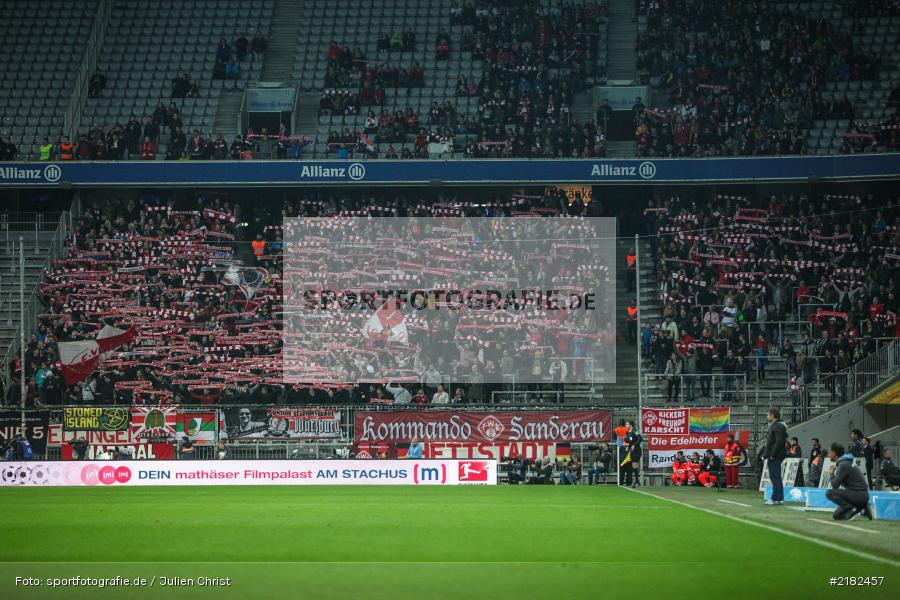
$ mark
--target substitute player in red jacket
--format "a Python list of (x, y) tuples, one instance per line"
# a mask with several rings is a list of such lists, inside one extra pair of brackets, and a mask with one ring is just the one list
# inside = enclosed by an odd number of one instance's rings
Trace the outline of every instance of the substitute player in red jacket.
[(694, 486), (692, 485), (697, 485), (697, 479), (702, 470), (703, 462), (698, 452), (694, 452), (688, 461), (686, 470), (687, 480), (687, 485)]
[(673, 472), (671, 478), (674, 485), (679, 486), (684, 485), (687, 479), (687, 467), (688, 463), (682, 451), (678, 451), (672, 465)]
[(698, 476), (698, 482), (708, 488), (713, 487), (717, 482), (719, 474), (722, 468), (721, 459), (716, 455), (712, 449), (708, 449), (705, 454), (702, 469)]

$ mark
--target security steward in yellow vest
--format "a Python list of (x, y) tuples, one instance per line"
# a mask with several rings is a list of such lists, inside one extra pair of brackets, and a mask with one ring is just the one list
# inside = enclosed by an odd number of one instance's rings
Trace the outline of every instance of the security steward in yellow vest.
[(39, 161), (48, 161), (52, 160), (54, 152), (54, 145), (50, 143), (48, 138), (44, 137), (42, 143), (39, 148)]

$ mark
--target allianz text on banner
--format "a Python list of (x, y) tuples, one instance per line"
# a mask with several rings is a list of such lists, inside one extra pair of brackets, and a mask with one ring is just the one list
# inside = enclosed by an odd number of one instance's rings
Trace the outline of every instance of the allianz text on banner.
[(7, 462), (0, 465), (0, 486), (108, 486), (269, 485), (497, 485), (497, 462), (493, 460), (474, 460), (396, 460), (374, 461), (370, 460), (228, 461), (161, 461)]

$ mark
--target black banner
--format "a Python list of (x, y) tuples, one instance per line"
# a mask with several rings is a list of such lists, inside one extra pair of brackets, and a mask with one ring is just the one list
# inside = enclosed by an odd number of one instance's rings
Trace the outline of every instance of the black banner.
[(23, 435), (28, 439), (35, 454), (44, 454), (46, 450), (47, 438), (49, 431), (49, 411), (39, 411), (29, 410), (25, 411), (25, 430), (22, 429), (22, 412), (18, 410), (8, 410), (0, 410), (0, 443), (5, 447), (11, 442)]
[(131, 416), (128, 408), (120, 407), (65, 407), (63, 411), (63, 426), (66, 431), (127, 431), (131, 425)]
[(238, 441), (245, 439), (285, 439), (290, 440), (337, 439), (341, 438), (341, 413), (340, 409), (288, 407), (241, 407), (222, 409), (222, 414), (225, 421), (224, 433), (220, 433), (220, 438)]

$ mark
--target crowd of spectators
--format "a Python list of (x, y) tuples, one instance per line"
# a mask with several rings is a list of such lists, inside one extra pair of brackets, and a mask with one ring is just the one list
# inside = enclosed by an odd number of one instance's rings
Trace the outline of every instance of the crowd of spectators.
[(291, 135), (287, 127), (282, 123), (278, 132), (269, 132), (264, 128), (258, 132), (250, 128), (242, 135), (238, 135), (229, 141), (220, 134), (202, 133), (198, 128), (185, 133), (179, 109), (174, 100), (167, 106), (160, 100), (153, 113), (143, 123), (133, 114), (125, 124), (115, 122), (105, 130), (96, 122), (74, 142), (64, 135), (56, 144), (44, 137), (42, 146), (46, 145), (47, 150), (39, 160), (156, 160), (164, 144), (166, 160), (286, 159), (301, 159), (305, 147), (313, 142), (309, 138)]
[[(331, 133), (326, 149), (344, 153), (358, 150), (372, 157), (379, 157), (374, 145), (383, 142), (391, 144), (383, 154), (384, 158), (420, 158), (454, 149), (464, 151), (468, 158), (497, 157), (596, 157), (605, 155), (605, 130), (591, 121), (579, 124), (570, 114), (573, 94), (605, 78), (604, 66), (595, 60), (600, 41), (605, 42), (606, 3), (549, 7), (526, 1), (502, 6), (486, 2), (468, 2), (452, 9), (451, 20), (466, 26), (461, 40), (454, 40), (442, 29), (435, 39), (436, 58), (445, 60), (458, 48), (482, 62), (483, 74), (479, 80), (458, 72), (455, 88), (455, 96), (479, 98), (476, 116), (458, 120), (456, 109), (447, 103), (432, 107), (427, 130), (407, 124), (408, 110), (401, 124), (382, 115), (372, 128), (368, 122), (362, 138), (357, 131)], [(417, 62), (407, 70), (390, 62), (390, 53), (414, 48), (417, 39), (412, 31), (379, 35), (378, 54), (387, 54), (389, 59), (375, 63), (359, 48), (352, 49), (332, 41), (327, 51), (328, 62), (319, 114), (357, 115), (370, 108), (381, 106), (390, 90), (405, 91), (424, 86), (426, 75)], [(414, 148), (404, 148), (399, 155), (393, 144), (411, 140), (400, 139), (401, 130), (415, 142)], [(454, 148), (454, 137), (467, 136), (464, 147)], [(374, 131), (391, 124), (387, 132)]]
[[(45, 306), (26, 348), (25, 372), (30, 404), (162, 402), (205, 403), (223, 402), (310, 403), (326, 401), (384, 401), (397, 394), (382, 385), (286, 386), (281, 384), (280, 264), (284, 245), (279, 224), (284, 217), (300, 216), (464, 214), (474, 216), (521, 214), (547, 215), (587, 213), (583, 203), (569, 204), (563, 191), (550, 189), (543, 196), (497, 197), (482, 203), (449, 196), (427, 204), (418, 196), (386, 192), (376, 199), (367, 193), (311, 192), (294, 201), (258, 205), (246, 212), (234, 201), (200, 193), (195, 199), (165, 202), (124, 200), (87, 207), (68, 242), (68, 252), (47, 270), (39, 290)], [(96, 372), (77, 385), (65, 385), (55, 342), (92, 338), (103, 325), (136, 329), (136, 340), (104, 358)], [(427, 385), (432, 400), (439, 382), (456, 393), (438, 398), (441, 402), (460, 403), (484, 398), (480, 386), (449, 385), (450, 372), (437, 373), (432, 369), (422, 373), (421, 385)], [(231, 266), (262, 274), (249, 295), (228, 275)], [(5, 402), (18, 403), (18, 380), (6, 390)], [(9, 372), (20, 376), (22, 366), (14, 360)], [(410, 402), (418, 387), (409, 387)]]
[[(667, 398), (678, 400), (680, 382), (700, 375), (700, 396), (709, 395), (708, 375), (721, 366), (728, 395), (736, 379), (765, 381), (769, 356), (779, 356), (786, 364), (793, 394), (812, 382), (818, 374), (833, 374), (874, 353), (878, 339), (900, 337), (897, 266), (900, 262), (900, 198), (851, 195), (820, 196), (775, 196), (757, 201), (742, 196), (721, 196), (709, 201), (689, 201), (676, 196), (654, 204), (645, 210), (645, 226), (654, 246), (663, 322), (648, 323), (641, 337), (644, 356), (652, 370), (668, 379)], [(794, 321), (805, 334), (801, 340), (793, 337), (778, 323)], [(695, 398), (693, 387), (682, 391), (689, 401)], [(831, 385), (832, 394), (848, 392)]]
[(842, 136), (840, 152), (844, 154), (877, 152), (883, 149), (890, 152), (896, 152), (900, 143), (900, 117), (895, 113), (892, 117), (878, 122), (856, 121), (852, 122), (848, 130)]
[(457, 80), (456, 95), (478, 96), (479, 131), (475, 146), (480, 152), (467, 152), (469, 156), (586, 157), (604, 156), (605, 147), (599, 138), (606, 138), (603, 129), (592, 122), (579, 124), (570, 115), (573, 95), (589, 85), (605, 81), (605, 66), (596, 60), (598, 45), (605, 40), (606, 3), (545, 7), (533, 2), (511, 3), (507, 5), (477, 1), (455, 8), (451, 16), (455, 23), (465, 25), (459, 47), (482, 61), (483, 75), (477, 83), (467, 80), (462, 73)]
[(823, 84), (831, 80), (853, 81), (878, 79), (879, 58), (855, 49), (851, 36), (835, 27), (829, 20), (767, 0), (748, 2), (733, 0), (718, 4), (694, 0), (665, 0), (645, 3), (646, 26), (638, 39), (638, 68), (641, 81), (669, 92), (669, 109), (636, 111), (637, 152), (641, 156), (781, 155), (805, 153), (806, 130), (812, 119), (853, 115), (847, 101), (823, 98)]
[[(213, 79), (238, 80), (244, 62), (249, 60), (251, 69), (256, 61), (260, 60), (268, 47), (268, 43), (266, 39), (260, 32), (256, 32), (250, 41), (244, 32), (240, 32), (230, 44), (225, 38), (220, 38), (215, 50), (215, 60), (212, 73)], [(179, 93), (189, 92), (194, 85), (189, 87), (182, 81), (179, 85)], [(186, 97), (184, 96), (176, 96), (175, 84), (173, 82), (173, 97)]]

